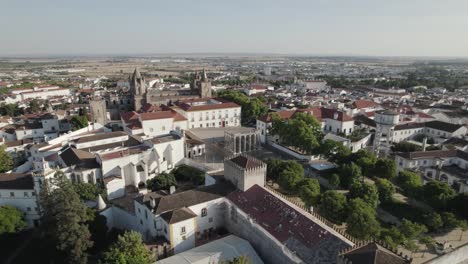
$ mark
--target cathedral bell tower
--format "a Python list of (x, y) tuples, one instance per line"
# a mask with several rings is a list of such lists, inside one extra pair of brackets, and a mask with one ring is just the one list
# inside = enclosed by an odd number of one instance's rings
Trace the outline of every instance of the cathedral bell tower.
[(129, 76), (130, 91), (132, 96), (133, 102), (133, 107), (135, 111), (136, 111), (140, 110), (142, 106), (146, 104), (146, 96), (147, 90), (145, 80), (141, 75), (137, 68), (135, 68), (133, 75)]

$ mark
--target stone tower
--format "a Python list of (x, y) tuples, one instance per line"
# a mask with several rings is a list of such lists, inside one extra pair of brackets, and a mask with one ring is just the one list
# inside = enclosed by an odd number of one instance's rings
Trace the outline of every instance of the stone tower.
[(106, 103), (104, 99), (100, 98), (98, 98), (90, 100), (89, 105), (90, 103), (91, 118), (92, 118), (91, 122), (96, 123), (98, 123), (102, 125), (106, 125), (107, 121)]
[(141, 75), (137, 68), (135, 68), (133, 75), (129, 76), (130, 91), (132, 96), (133, 102), (133, 107), (135, 111), (136, 111), (140, 110), (142, 106), (146, 104), (146, 96), (147, 90), (145, 80)]
[(201, 76), (199, 72), (196, 72), (194, 76), (190, 85), (191, 89), (193, 93), (198, 93), (201, 99), (202, 98), (210, 97), (212, 96), (211, 89), (211, 83), (209, 79), (207, 77), (206, 72), (207, 71), (203, 70)]
[(256, 184), (262, 187), (266, 186), (265, 185), (266, 179), (266, 173), (267, 165), (263, 162), (259, 160), (249, 156), (243, 154), (224, 160), (224, 166), (225, 170), (224, 173), (224, 177), (236, 186), (239, 190), (243, 191), (247, 190)]
[(211, 83), (208, 79), (205, 70), (203, 70), (202, 76), (201, 78), (199, 90), (199, 94), (201, 98), (210, 97), (212, 96), (211, 89)]

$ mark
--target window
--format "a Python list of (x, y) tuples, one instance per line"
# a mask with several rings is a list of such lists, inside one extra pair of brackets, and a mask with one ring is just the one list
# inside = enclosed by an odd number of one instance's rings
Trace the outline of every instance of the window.
[(140, 225), (143, 225), (143, 222), (140, 218)]
[(155, 130), (152, 128), (150, 128), (150, 132), (153, 132)]
[(209, 219), (209, 223), (212, 223), (213, 222), (213, 218), (211, 216)]
[(138, 213), (141, 213), (141, 211), (139, 207), (138, 209)]
[(29, 197), (29, 196), (28, 192), (24, 192), (24, 197)]
[(14, 192), (10, 192), (10, 197), (15, 197), (15, 193)]
[(157, 223), (155, 219), (154, 222), (154, 228), (157, 229)]
[(164, 158), (163, 156), (163, 162), (167, 161), (166, 160), (165, 156)]
[(145, 218), (148, 219), (148, 214), (146, 210), (145, 211)]
[(31, 208), (29, 207), (27, 207), (27, 211), (30, 212), (31, 210)]
[(165, 126), (162, 126), (162, 131), (165, 131)]
[(201, 211), (201, 216), (204, 217), (207, 215), (207, 208), (203, 208)]
[(185, 226), (182, 226), (181, 229), (181, 234), (185, 234), (186, 233), (186, 229)]

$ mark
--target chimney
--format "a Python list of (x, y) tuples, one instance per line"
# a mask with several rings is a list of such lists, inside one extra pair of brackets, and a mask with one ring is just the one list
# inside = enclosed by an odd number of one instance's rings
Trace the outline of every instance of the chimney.
[(150, 200), (150, 204), (151, 208), (155, 208), (156, 202), (155, 204), (155, 199), (151, 197)]
[(176, 187), (174, 186), (170, 186), (169, 193), (171, 194), (175, 193), (176, 189)]
[(426, 151), (427, 143), (427, 137), (424, 137), (423, 142), (422, 151)]

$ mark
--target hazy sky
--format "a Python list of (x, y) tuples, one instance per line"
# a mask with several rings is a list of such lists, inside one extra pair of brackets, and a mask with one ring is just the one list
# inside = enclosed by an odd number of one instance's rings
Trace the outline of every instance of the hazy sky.
[(378, 55), (401, 56), (459, 56), (468, 57), (468, 0), (283, 0), (168, 0), (164, 1), (152, 0), (56, 0), (0, 0), (0, 55), (103, 54), (193, 53), (224, 53), (229, 52), (306, 54), (321, 55)]

